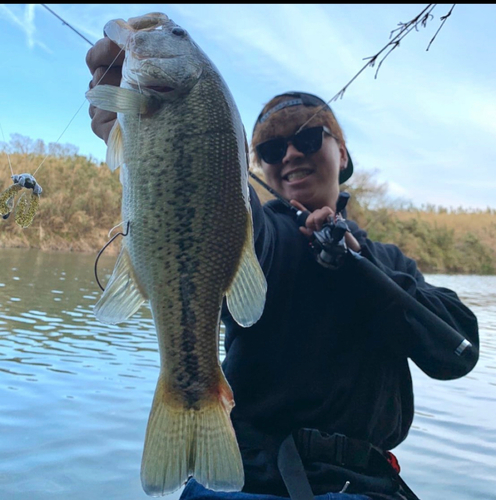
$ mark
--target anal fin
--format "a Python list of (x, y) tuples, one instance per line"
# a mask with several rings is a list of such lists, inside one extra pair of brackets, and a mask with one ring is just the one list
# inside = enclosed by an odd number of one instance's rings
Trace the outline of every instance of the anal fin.
[(111, 277), (100, 299), (95, 306), (94, 313), (98, 320), (104, 323), (115, 324), (126, 320), (135, 313), (146, 299), (141, 292), (135, 279), (131, 262), (127, 249), (123, 246), (117, 260)]

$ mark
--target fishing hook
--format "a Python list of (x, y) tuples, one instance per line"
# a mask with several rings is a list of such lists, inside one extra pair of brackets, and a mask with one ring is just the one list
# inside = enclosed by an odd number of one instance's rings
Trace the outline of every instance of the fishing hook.
[(105, 290), (99, 281), (97, 268), (99, 259), (102, 254), (107, 247), (119, 236), (127, 236), (129, 233), (130, 222), (128, 220), (126, 227), (126, 232), (120, 232), (114, 235), (104, 246), (99, 252), (96, 258), (94, 266), (94, 271), (96, 280), (98, 285), (102, 291), (106, 291)]

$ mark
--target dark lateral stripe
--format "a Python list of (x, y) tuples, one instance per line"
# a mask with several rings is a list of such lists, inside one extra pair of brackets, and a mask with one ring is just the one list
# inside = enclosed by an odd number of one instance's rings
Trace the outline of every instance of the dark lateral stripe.
[[(182, 160), (176, 163), (174, 170), (176, 178), (173, 182), (174, 188), (174, 217), (178, 224), (175, 242), (177, 246), (177, 260), (179, 276), (181, 317), (181, 334), (180, 349), (184, 356), (182, 361), (184, 364), (177, 380), (179, 386), (177, 388), (185, 399), (186, 404), (190, 407), (196, 406), (202, 396), (199, 392), (201, 374), (200, 369), (200, 359), (196, 352), (198, 340), (197, 333), (197, 319), (193, 308), (195, 304), (196, 286), (192, 279), (199, 264), (194, 251), (196, 244), (195, 237), (199, 237), (193, 232), (193, 225), (196, 213), (196, 208), (190, 204), (196, 197), (198, 185), (193, 182), (195, 159), (183, 149), (178, 156)], [(184, 186), (188, 186), (187, 191)]]
[(182, 301), (181, 306), (181, 350), (184, 355), (183, 359), (184, 367), (181, 374), (183, 376), (182, 381), (178, 378), (179, 386), (178, 388), (184, 397), (189, 407), (194, 406), (201, 398), (202, 394), (199, 393), (199, 383), (201, 375), (199, 358), (197, 354), (197, 319), (193, 307), (193, 300), (196, 289), (195, 285), (190, 278), (191, 274), (188, 272), (191, 262), (180, 263), (180, 288)]

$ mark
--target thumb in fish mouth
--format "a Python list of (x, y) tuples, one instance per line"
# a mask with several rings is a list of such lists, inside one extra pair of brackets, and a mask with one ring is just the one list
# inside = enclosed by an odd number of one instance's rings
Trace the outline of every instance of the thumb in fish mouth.
[(135, 31), (131, 26), (122, 19), (117, 19), (108, 22), (104, 27), (104, 34), (120, 47), (122, 49), (126, 49), (127, 42), (131, 36)]
[(128, 19), (128, 23), (131, 28), (135, 30), (138, 30), (154, 28), (158, 26), (163, 25), (170, 21), (167, 15), (157, 12), (153, 12), (141, 16), (130, 18)]
[(159, 26), (163, 26), (170, 22), (170, 19), (165, 14), (156, 12), (137, 17), (129, 18), (128, 23), (122, 19), (111, 20), (104, 26), (104, 34), (117, 44), (122, 49), (126, 49), (126, 44), (131, 35), (141, 30), (148, 30), (153, 29)]

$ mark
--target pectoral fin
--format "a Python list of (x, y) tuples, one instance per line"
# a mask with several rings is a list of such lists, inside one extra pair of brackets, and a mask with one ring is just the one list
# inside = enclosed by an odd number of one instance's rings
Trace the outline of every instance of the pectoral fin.
[(136, 90), (118, 87), (113, 85), (97, 85), (85, 94), (89, 102), (98, 108), (113, 112), (128, 114), (145, 114), (156, 108), (156, 103), (154, 99), (141, 93)]
[(116, 120), (111, 130), (109, 135), (107, 151), (106, 156), (106, 162), (111, 171), (114, 171), (124, 163), (124, 150), (122, 132), (120, 125), (118, 120)]
[(226, 294), (227, 301), (227, 305), (231, 314), (237, 323), (244, 327), (248, 327), (256, 323), (261, 316), (264, 310), (267, 286), (266, 280), (255, 253), (253, 235), (253, 225), (250, 209), (247, 225), (247, 236), (244, 247), (239, 268), (231, 286)]
[(104, 323), (115, 324), (126, 320), (135, 313), (146, 299), (143, 295), (139, 288), (135, 278), (130, 258), (127, 249), (123, 246), (116, 263), (111, 277), (102, 296), (95, 306), (94, 313), (98, 320)]

